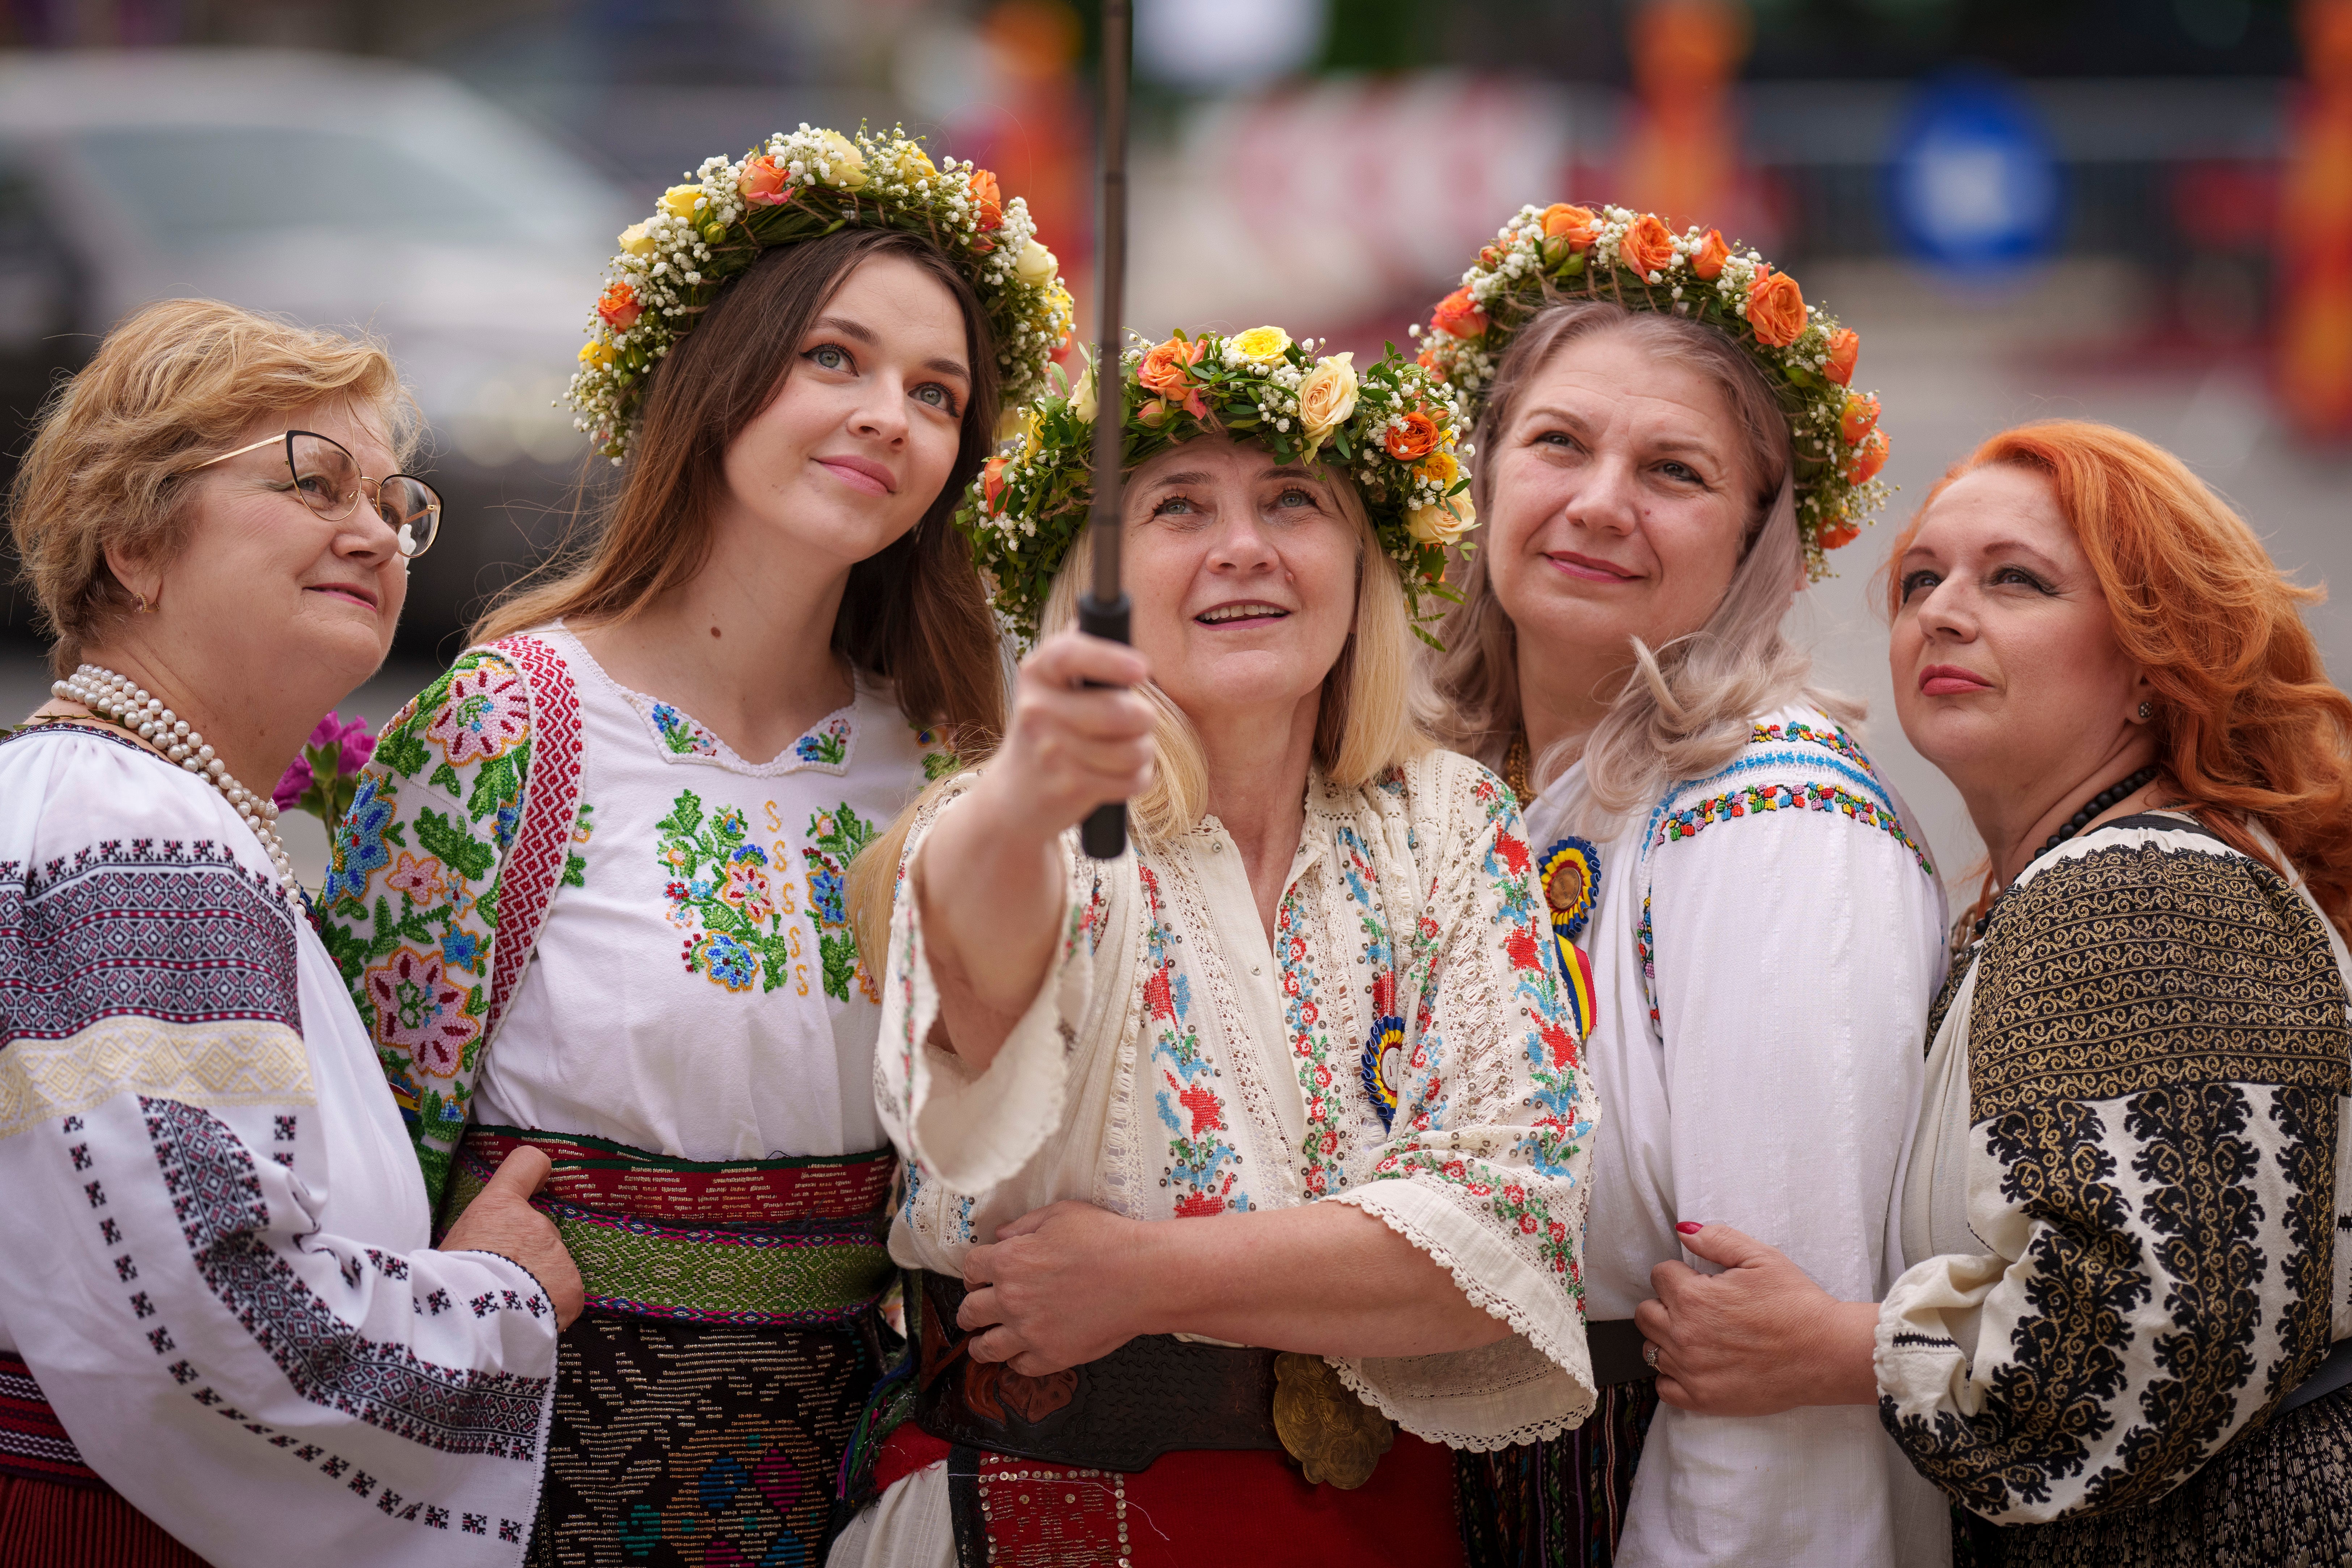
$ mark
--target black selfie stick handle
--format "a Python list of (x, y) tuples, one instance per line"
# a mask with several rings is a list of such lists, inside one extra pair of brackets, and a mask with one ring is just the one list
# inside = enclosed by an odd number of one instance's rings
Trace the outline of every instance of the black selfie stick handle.
[[(1120, 579), (1120, 510), (1126, 391), (1120, 344), (1126, 241), (1127, 191), (1126, 161), (1130, 21), (1128, 0), (1105, 0), (1101, 86), (1102, 173), (1099, 214), (1099, 298), (1098, 344), (1095, 368), (1097, 409), (1092, 463), (1094, 493), (1088, 527), (1093, 549), (1091, 584), (1078, 605), (1078, 628), (1086, 634), (1124, 644), (1130, 643), (1130, 604)], [(1081, 837), (1084, 851), (1097, 861), (1118, 858), (1127, 847), (1127, 810), (1123, 801), (1100, 805), (1083, 822)]]
[[(1099, 860), (1116, 859), (1124, 850), (1127, 838), (1127, 809), (1123, 801), (1101, 804), (1085, 819), (1081, 831), (1082, 847), (1088, 857)], [(1086, 634), (1122, 643), (1129, 642), (1130, 603), (1124, 594), (1108, 606), (1098, 605), (1090, 594), (1081, 597), (1078, 608), (1079, 629)]]

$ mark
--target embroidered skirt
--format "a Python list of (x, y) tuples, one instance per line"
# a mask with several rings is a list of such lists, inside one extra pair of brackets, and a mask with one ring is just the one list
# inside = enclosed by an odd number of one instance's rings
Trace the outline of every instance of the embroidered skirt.
[(0, 1351), (0, 1568), (203, 1568), (202, 1560), (135, 1509), (85, 1463), (20, 1356)]
[(1450, 1451), (1401, 1431), (1360, 1490), (1309, 1484), (1286, 1455), (1266, 1450), (1180, 1450), (1165, 1453), (1136, 1474), (1056, 1465), (950, 1445), (908, 1422), (883, 1441), (875, 1477), (880, 1489), (935, 1462), (945, 1461), (958, 1568), (1294, 1568), (1299, 1564), (1412, 1564), (1414, 1568), (1459, 1568), (1465, 1561), (1453, 1507)]
[(529, 1561), (544, 1568), (820, 1563), (842, 1456), (880, 1368), (879, 1300), (894, 1276), (884, 1245), (895, 1156), (887, 1150), (845, 1156), (735, 1163), (676, 1161), (601, 1140), (478, 1126), (468, 1130), (454, 1162), (444, 1220), (454, 1218), (509, 1151), (527, 1142), (549, 1153), (554, 1171), (532, 1201), (554, 1221), (583, 1277), (588, 1307), (560, 1340), (557, 1390), (540, 1518)]
[(1519, 1445), (1490, 1453), (1462, 1452), (1455, 1456), (1458, 1505), (1472, 1568), (1605, 1568), (1612, 1562), (1623, 1528), (1639, 1456), (1659, 1402), (1654, 1380), (1603, 1385), (1596, 1408), (1582, 1426), (1552, 1440)]
[(2032, 1526), (2000, 1528), (1963, 1513), (1956, 1517), (1955, 1568), (2352, 1568), (2352, 1389), (2320, 1397), (2239, 1438), (2174, 1491), (2147, 1506)]

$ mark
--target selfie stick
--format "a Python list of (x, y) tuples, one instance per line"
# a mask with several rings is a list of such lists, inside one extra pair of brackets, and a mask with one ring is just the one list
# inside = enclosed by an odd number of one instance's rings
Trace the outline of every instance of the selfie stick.
[[(1128, 0), (1104, 0), (1100, 110), (1102, 172), (1098, 221), (1098, 343), (1094, 370), (1097, 410), (1092, 465), (1093, 490), (1089, 531), (1093, 549), (1091, 586), (1077, 606), (1079, 629), (1088, 635), (1124, 644), (1130, 642), (1130, 604), (1122, 588), (1120, 557), (1124, 405), (1121, 330), (1127, 213), (1126, 166), (1129, 66), (1129, 7)], [(1126, 805), (1114, 801), (1097, 807), (1082, 824), (1082, 844), (1087, 855), (1098, 860), (1116, 859), (1124, 850), (1127, 835)]]

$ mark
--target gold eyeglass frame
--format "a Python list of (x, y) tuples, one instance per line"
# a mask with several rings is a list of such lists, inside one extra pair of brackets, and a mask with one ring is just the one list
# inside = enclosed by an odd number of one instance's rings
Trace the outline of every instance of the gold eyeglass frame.
[(358, 458), (341, 443), (320, 433), (292, 428), (203, 461), (184, 472), (189, 475), (275, 444), (283, 444), (289, 472), (298, 487), (301, 477), (295, 468), (291, 439), (302, 435), (334, 447), (351, 459), (360, 483), (344, 510), (330, 515), (303, 500), (305, 507), (324, 521), (340, 522), (354, 513), (363, 489), (370, 504), (380, 509), (383, 486), (395, 479), (405, 479), (422, 489), (431, 499), (432, 532), (422, 548), (399, 551), (404, 560), (415, 561), (437, 542), (439, 524), (445, 505), (436, 489), (419, 476), (401, 472), (373, 479), (360, 472)]

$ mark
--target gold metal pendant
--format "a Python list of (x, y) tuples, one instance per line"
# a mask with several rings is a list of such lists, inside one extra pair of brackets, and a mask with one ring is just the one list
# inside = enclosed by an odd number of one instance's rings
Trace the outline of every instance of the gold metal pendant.
[(1360, 1489), (1371, 1476), (1381, 1456), (1391, 1447), (1395, 1431), (1390, 1420), (1349, 1392), (1323, 1357), (1284, 1352), (1276, 1358), (1276, 1388), (1273, 1401), (1273, 1422), (1286, 1451), (1299, 1462), (1308, 1483), (1328, 1483), (1343, 1489)]

